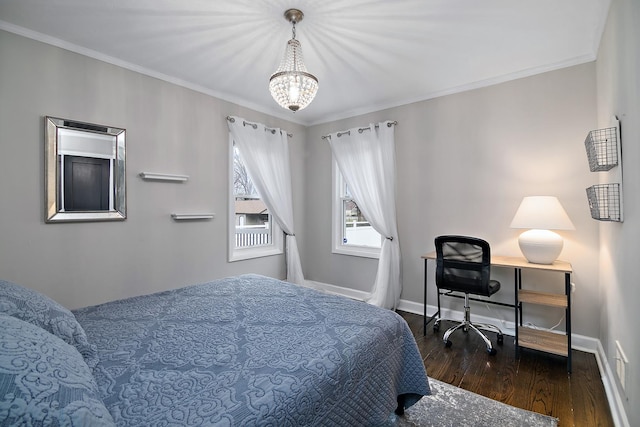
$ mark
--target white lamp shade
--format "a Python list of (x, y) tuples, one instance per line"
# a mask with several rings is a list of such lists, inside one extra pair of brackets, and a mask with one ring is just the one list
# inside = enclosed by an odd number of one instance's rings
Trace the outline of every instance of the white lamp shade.
[(552, 196), (530, 196), (524, 198), (511, 223), (511, 228), (525, 228), (530, 229), (521, 234), (518, 240), (521, 251), (529, 262), (539, 264), (552, 264), (557, 258), (563, 249), (563, 240), (561, 236), (551, 230), (571, 230), (576, 229), (557, 198)]
[(567, 214), (557, 198), (553, 196), (528, 196), (523, 199), (509, 227), (514, 228), (539, 229), (554, 230), (574, 230), (575, 228)]

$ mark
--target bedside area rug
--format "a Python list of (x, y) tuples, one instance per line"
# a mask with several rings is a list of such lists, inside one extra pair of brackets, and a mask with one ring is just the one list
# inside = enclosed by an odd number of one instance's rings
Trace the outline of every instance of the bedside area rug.
[(402, 417), (395, 417), (392, 425), (400, 427), (458, 426), (489, 427), (507, 426), (538, 427), (556, 427), (559, 422), (556, 418), (517, 408), (433, 379), (429, 378), (432, 394), (424, 397), (418, 402), (407, 410)]

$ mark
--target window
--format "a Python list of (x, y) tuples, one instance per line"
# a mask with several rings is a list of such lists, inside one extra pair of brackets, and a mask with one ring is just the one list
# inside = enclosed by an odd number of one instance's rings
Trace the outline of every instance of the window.
[(371, 225), (365, 218), (352, 197), (334, 159), (333, 164), (334, 197), (333, 198), (333, 252), (343, 254), (374, 258), (378, 258), (382, 242), (382, 237)]
[(230, 185), (229, 230), (229, 261), (233, 261), (272, 255), (283, 253), (283, 239), (281, 230), (273, 220), (266, 206), (260, 197), (248, 173), (237, 148), (230, 136)]

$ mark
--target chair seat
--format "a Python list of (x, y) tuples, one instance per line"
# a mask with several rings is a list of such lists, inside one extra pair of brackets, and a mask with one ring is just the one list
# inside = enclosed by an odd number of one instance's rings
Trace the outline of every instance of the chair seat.
[[(440, 286), (441, 289), (460, 292), (467, 293), (475, 295), (490, 296), (497, 292), (501, 286), (500, 282), (495, 280), (490, 280), (486, 288), (482, 287), (481, 284), (457, 283), (453, 283), (449, 282), (446, 286)], [(459, 286), (455, 286), (458, 284)]]

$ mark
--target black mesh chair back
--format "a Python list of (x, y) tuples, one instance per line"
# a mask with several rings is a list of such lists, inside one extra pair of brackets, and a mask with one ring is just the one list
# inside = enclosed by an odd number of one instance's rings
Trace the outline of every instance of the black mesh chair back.
[(437, 257), (436, 262), (436, 284), (438, 288), (485, 296), (490, 296), (498, 290), (490, 279), (490, 246), (485, 240), (466, 236), (440, 236), (435, 239)]

